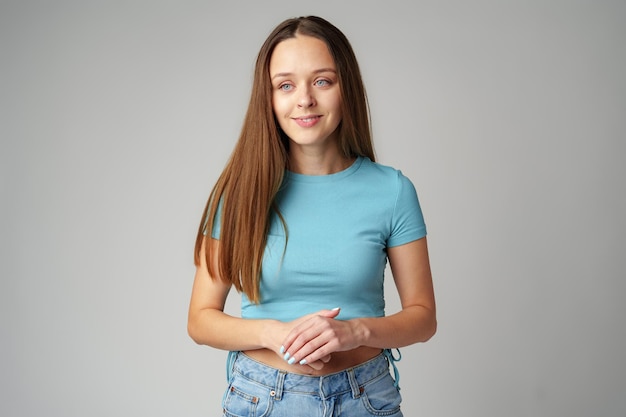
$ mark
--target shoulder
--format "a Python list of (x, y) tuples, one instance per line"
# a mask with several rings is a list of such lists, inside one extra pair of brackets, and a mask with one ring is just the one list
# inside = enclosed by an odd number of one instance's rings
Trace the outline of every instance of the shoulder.
[(372, 161), (368, 158), (362, 157), (361, 165), (359, 171), (360, 175), (365, 179), (371, 181), (380, 182), (389, 187), (401, 187), (409, 185), (412, 186), (410, 179), (403, 174), (402, 171), (391, 166)]

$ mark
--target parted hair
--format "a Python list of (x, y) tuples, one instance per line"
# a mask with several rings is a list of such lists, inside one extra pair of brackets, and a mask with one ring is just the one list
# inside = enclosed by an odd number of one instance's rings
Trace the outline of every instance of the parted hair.
[[(336, 66), (338, 82), (340, 87), (342, 119), (339, 125), (338, 147), (343, 156), (350, 158), (362, 156), (375, 160), (371, 134), (368, 103), (357, 60), (349, 41), (341, 31), (324, 19), (316, 16), (309, 16), (285, 20), (274, 29), (263, 44), (256, 59), (251, 96), (240, 135), (230, 158), (212, 190), (204, 210), (197, 235), (194, 253), (194, 264), (200, 265), (204, 240), (212, 236), (218, 208), (221, 204), (219, 250), (217, 254), (211, 253), (213, 245), (205, 245), (205, 257), (210, 276), (231, 284), (255, 303), (262, 302), (259, 289), (262, 261), (271, 214), (275, 212), (287, 228), (274, 202), (277, 193), (282, 183), (285, 170), (288, 166), (289, 139), (279, 127), (272, 108), (272, 87), (269, 71), (270, 60), (275, 47), (281, 42), (299, 35), (315, 37), (325, 42)], [(210, 260), (217, 255), (217, 266)]]

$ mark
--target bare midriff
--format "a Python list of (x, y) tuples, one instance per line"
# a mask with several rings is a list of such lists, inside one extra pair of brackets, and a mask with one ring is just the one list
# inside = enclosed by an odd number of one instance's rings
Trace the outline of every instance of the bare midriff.
[(353, 350), (341, 352), (332, 353), (330, 361), (324, 364), (322, 370), (316, 370), (307, 365), (299, 365), (297, 362), (291, 366), (280, 356), (276, 353), (268, 349), (250, 350), (243, 352), (249, 357), (268, 366), (289, 372), (306, 375), (320, 376), (327, 375), (351, 368), (363, 363), (375, 357), (380, 354), (382, 350), (377, 348), (363, 346)]

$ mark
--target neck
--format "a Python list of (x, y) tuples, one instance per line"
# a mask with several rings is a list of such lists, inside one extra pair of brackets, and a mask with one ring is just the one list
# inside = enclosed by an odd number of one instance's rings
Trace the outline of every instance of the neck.
[(334, 151), (317, 152), (314, 150), (297, 147), (291, 147), (289, 155), (289, 168), (293, 173), (308, 175), (328, 175), (336, 173), (346, 169), (354, 162), (354, 157), (347, 158), (341, 155), (336, 148)]

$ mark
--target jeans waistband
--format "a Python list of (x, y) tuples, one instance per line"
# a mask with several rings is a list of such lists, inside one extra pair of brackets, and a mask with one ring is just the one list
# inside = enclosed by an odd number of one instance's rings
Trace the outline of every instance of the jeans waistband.
[(383, 374), (389, 372), (389, 358), (383, 353), (370, 360), (359, 365), (336, 373), (320, 376), (313, 376), (291, 373), (266, 365), (251, 358), (241, 352), (237, 352), (232, 365), (232, 372), (258, 384), (264, 385), (275, 392), (275, 398), (280, 399), (284, 391), (305, 393), (312, 395), (319, 395), (321, 399), (351, 391), (354, 398), (361, 396), (360, 387)]

